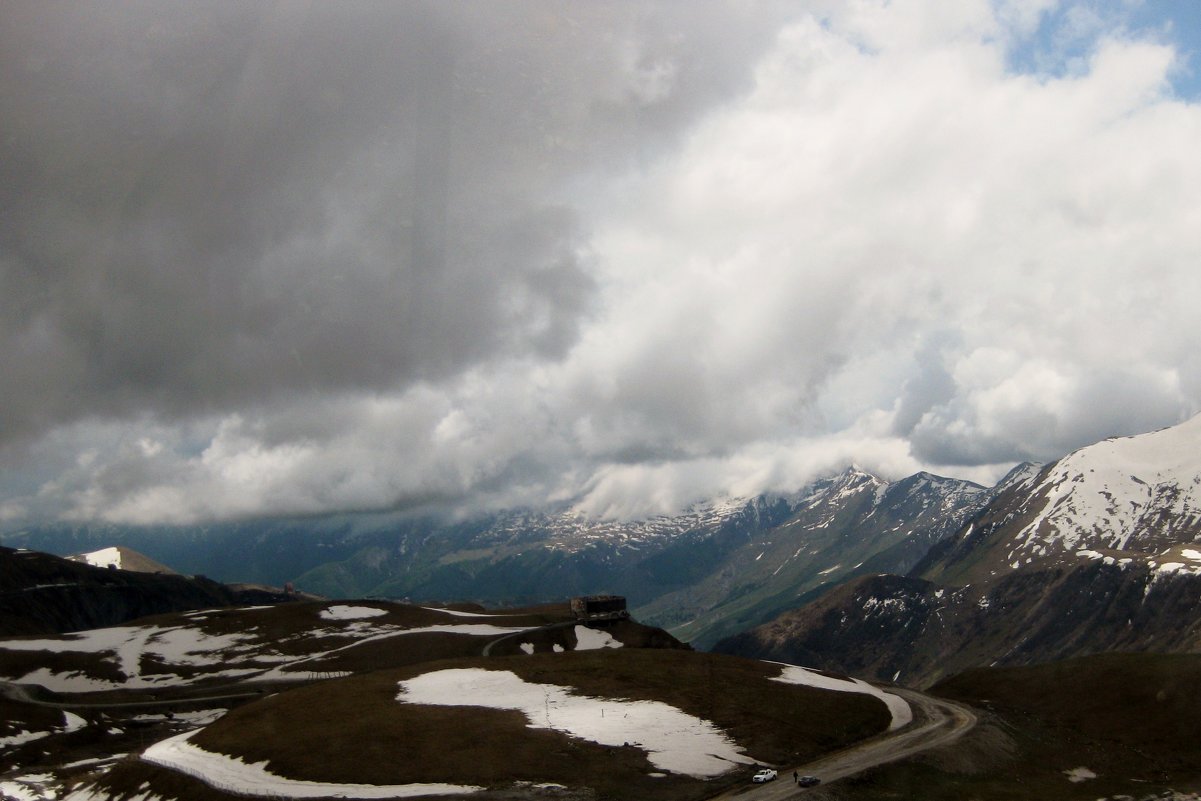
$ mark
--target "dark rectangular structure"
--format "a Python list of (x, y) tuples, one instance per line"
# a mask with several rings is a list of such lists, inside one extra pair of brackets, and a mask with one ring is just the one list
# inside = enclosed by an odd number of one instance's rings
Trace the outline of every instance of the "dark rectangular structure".
[(626, 598), (622, 596), (608, 595), (597, 595), (595, 596), (584, 596), (572, 598), (570, 604), (571, 611), (577, 619), (605, 617), (628, 617)]

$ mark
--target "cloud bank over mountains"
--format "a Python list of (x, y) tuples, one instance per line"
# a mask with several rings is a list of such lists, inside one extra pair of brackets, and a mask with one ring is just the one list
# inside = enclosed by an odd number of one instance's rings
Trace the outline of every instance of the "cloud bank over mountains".
[(629, 516), (672, 510), (704, 496), (790, 488), (853, 461), (890, 476), (925, 468), (988, 481), (1020, 459), (1045, 460), (1097, 439), (1172, 424), (1201, 411), (1201, 153), (1201, 104), (1180, 87), (1201, 65), (1165, 18), (1142, 28), (1105, 3), (864, 1), (848, 3), (553, 4), (539, 3), (8, 5), (0, 31), (0, 190), (7, 213), (0, 220), (0, 387), (0, 520), (67, 518), (153, 523), (443, 504), (474, 506), (573, 500), (588, 514)]

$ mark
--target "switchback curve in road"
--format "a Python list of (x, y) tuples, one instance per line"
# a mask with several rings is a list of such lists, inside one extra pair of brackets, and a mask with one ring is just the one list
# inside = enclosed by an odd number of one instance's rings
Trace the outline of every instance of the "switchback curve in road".
[(740, 799), (747, 793), (754, 793), (746, 798), (756, 801), (778, 801), (802, 797), (805, 790), (792, 783), (791, 774), (794, 769), (800, 774), (817, 776), (825, 784), (885, 764), (954, 742), (976, 725), (977, 717), (969, 707), (953, 702), (933, 697), (911, 690), (889, 688), (888, 692), (903, 696), (915, 710), (914, 721), (904, 728), (879, 735), (795, 768), (780, 769), (778, 781), (763, 785), (748, 785), (728, 790), (712, 799)]

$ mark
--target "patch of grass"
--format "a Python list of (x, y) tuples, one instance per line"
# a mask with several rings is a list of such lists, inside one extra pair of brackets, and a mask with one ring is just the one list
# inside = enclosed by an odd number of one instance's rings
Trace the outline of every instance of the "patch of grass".
[(193, 739), (201, 747), (254, 762), (268, 760), (268, 769), (291, 778), (336, 782), (394, 784), (420, 781), (478, 784), (501, 790), (521, 781), (559, 783), (575, 788), (592, 788), (600, 798), (684, 799), (706, 797), (720, 787), (745, 782), (747, 770), (735, 770), (715, 782), (674, 775), (659, 777), (643, 751), (635, 747), (607, 747), (552, 731), (529, 728), (523, 713), (476, 707), (437, 707), (397, 702), (398, 682), (436, 669), (472, 667), (512, 671), (527, 681), (571, 687), (580, 694), (631, 700), (659, 700), (717, 724), (759, 761), (793, 764), (881, 731), (888, 725), (888, 713), (877, 700), (853, 694), (827, 692), (768, 680), (779, 672), (778, 667), (732, 657), (677, 650), (609, 649), (585, 652), (446, 661), (333, 681), (284, 693), (234, 711)]
[[(933, 692), (982, 709), (982, 723), (955, 746), (902, 763), (885, 766), (830, 786), (828, 798), (864, 801), (899, 798), (920, 798), (932, 801), (977, 799), (1012, 801), (1039, 798), (1085, 801), (1122, 795), (1139, 799), (1170, 790), (1201, 791), (1201, 655), (1106, 654), (1041, 665), (971, 670), (935, 685)], [(1083, 767), (1096, 774), (1096, 778), (1073, 783), (1064, 772)]]

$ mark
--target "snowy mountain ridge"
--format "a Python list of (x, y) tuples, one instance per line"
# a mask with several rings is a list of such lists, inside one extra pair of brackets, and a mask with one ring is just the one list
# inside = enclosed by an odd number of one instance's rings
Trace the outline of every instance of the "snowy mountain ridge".
[(1201, 415), (1182, 424), (1143, 435), (1109, 439), (1078, 450), (1057, 462), (1040, 482), (1034, 494), (1047, 499), (1040, 513), (1014, 536), (1016, 554), (1027, 556), (1061, 550), (1074, 551), (1083, 548), (1150, 551), (1177, 543), (1177, 532), (1195, 540), (1201, 520)]
[(690, 532), (715, 532), (727, 524), (761, 522), (765, 510), (786, 508), (789, 514), (820, 508), (831, 510), (823, 523), (815, 524), (819, 528), (831, 524), (841, 506), (867, 491), (873, 492), (873, 504), (880, 505), (888, 493), (899, 492), (914, 496), (926, 494), (938, 499), (941, 508), (948, 511), (988, 490), (971, 483), (921, 472), (904, 479), (889, 481), (853, 465), (842, 472), (813, 482), (792, 493), (767, 493), (756, 496), (731, 496), (691, 505), (677, 515), (662, 514), (642, 519), (614, 520), (589, 517), (572, 508), (554, 512), (528, 510), (500, 513), (487, 531), (497, 539), (515, 536), (528, 537), (534, 531), (544, 532), (546, 547), (568, 553), (574, 553), (600, 543), (625, 547), (638, 547), (662, 540), (668, 540)]
[(955, 533), (936, 540), (911, 570), (882, 570), (854, 575), (826, 594), (797, 605), (768, 623), (715, 644), (720, 651), (783, 661), (805, 659), (821, 667), (889, 680), (933, 681), (951, 672), (985, 664), (1022, 664), (1060, 659), (1107, 650), (1192, 652), (1198, 649), (1196, 599), (1201, 580), (1201, 420), (1198, 416), (1173, 427), (1137, 436), (1108, 439), (1078, 450), (1043, 468), (1020, 464), (987, 495), (987, 502), (963, 517)]

